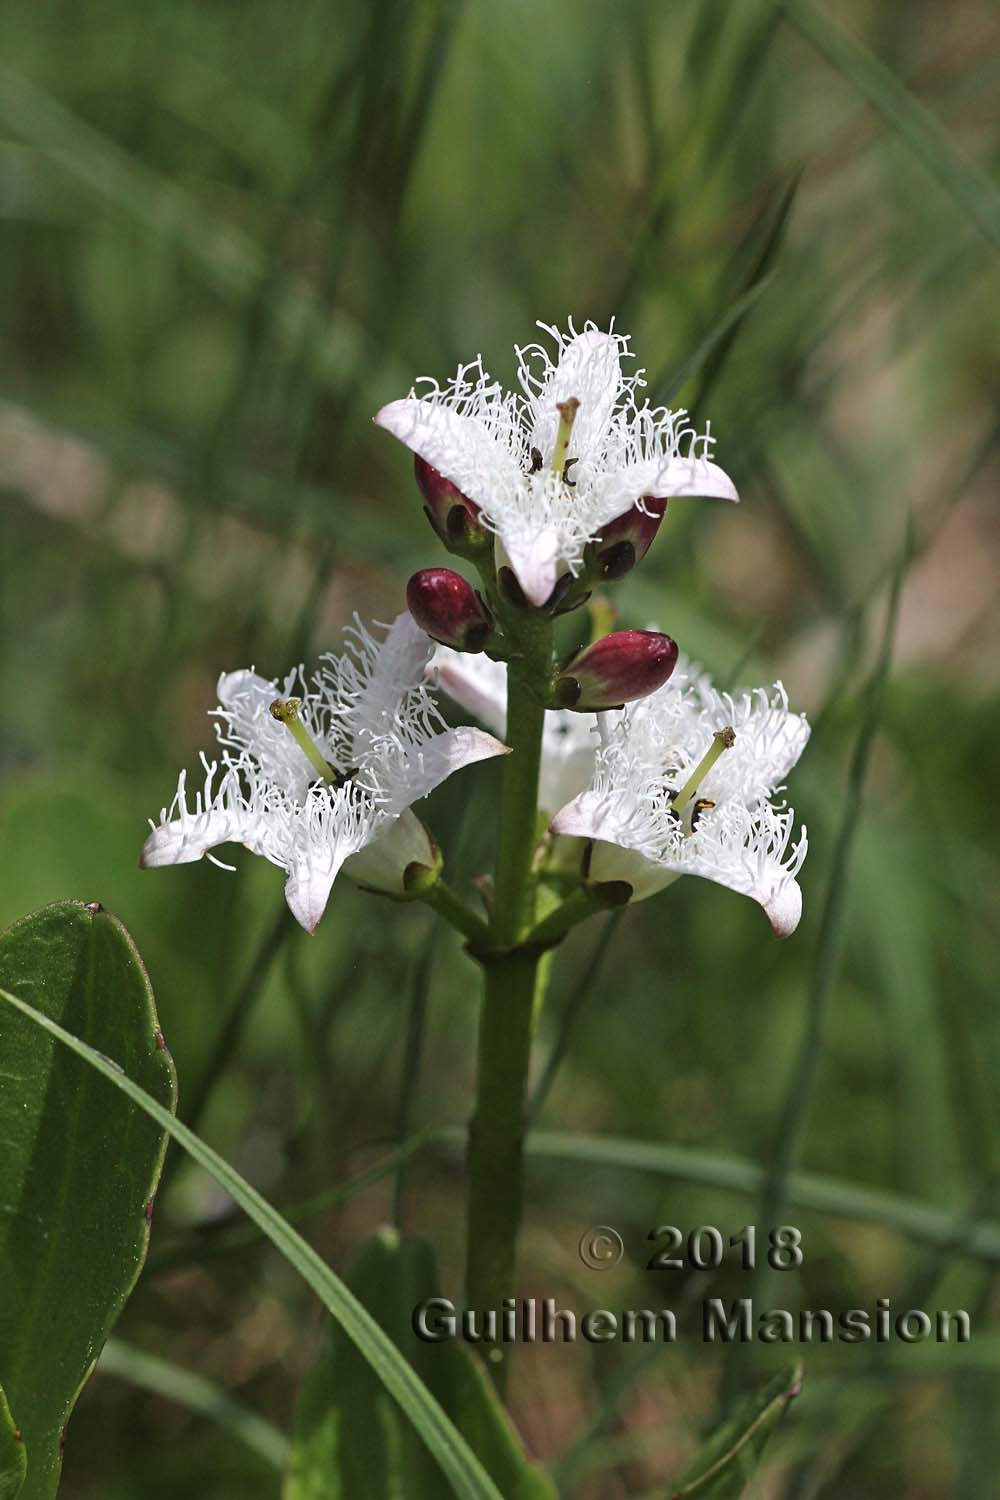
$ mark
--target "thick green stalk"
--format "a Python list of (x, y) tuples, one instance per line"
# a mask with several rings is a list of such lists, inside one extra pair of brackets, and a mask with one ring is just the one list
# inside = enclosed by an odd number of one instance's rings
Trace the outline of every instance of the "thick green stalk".
[(537, 791), (544, 718), (544, 711), (510, 670), (508, 674), (508, 698), (506, 740), (512, 752), (503, 763), (499, 836), (495, 885), (494, 940), (497, 946), (512, 947), (531, 924), (534, 914), (534, 886), (531, 876), (531, 864), (537, 841)]
[[(521, 1215), (526, 1089), (540, 953), (516, 946), (533, 924), (536, 891), (531, 866), (537, 838), (537, 790), (544, 712), (511, 671), (508, 681), (507, 742), (513, 752), (504, 760), (492, 943), (497, 951), (486, 963), (484, 1000), (480, 1028), (476, 1107), (469, 1131), (466, 1302), (471, 1309), (495, 1308), (514, 1292), (516, 1243)], [(496, 1360), (492, 1369), (499, 1384), (503, 1382), (503, 1364)]]

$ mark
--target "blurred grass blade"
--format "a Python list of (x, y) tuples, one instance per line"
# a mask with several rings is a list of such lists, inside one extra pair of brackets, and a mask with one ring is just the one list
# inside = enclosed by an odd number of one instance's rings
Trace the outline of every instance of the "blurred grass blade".
[(236, 1401), (210, 1380), (166, 1360), (137, 1349), (117, 1340), (109, 1340), (97, 1365), (98, 1373), (116, 1377), (134, 1386), (157, 1395), (217, 1424), (244, 1444), (278, 1472), (284, 1471), (290, 1449), (289, 1439), (273, 1424)]
[[(1000, 1266), (1000, 1223), (964, 1213), (950, 1213), (904, 1196), (814, 1173), (794, 1172), (786, 1181), (786, 1201), (798, 1208), (891, 1228), (921, 1243)], [(616, 1171), (630, 1170), (748, 1195), (760, 1193), (766, 1174), (761, 1166), (744, 1158), (646, 1140), (533, 1131), (525, 1138), (528, 1157), (589, 1163)], [(459, 1131), (451, 1131), (447, 1138), (458, 1143)]]
[[(432, 922), (414, 968), (408, 1005), (395, 1128), (396, 1147), (404, 1147), (411, 1134), (410, 1126), (419, 1080), (436, 947), (441, 931), (441, 923)], [(402, 1227), (406, 1170), (410, 1155), (404, 1154), (399, 1157), (393, 1184), (390, 1220), (397, 1229)]]
[[(0, 1207), (0, 1378), (25, 1439), (28, 1461), (23, 1500), (50, 1500), (58, 1486), (65, 1426), (94, 1362), (135, 1283), (145, 1257), (153, 1199), (167, 1141), (161, 1119), (153, 1125), (91, 1071), (7, 1006), (0, 1008)], [(120, 1061), (105, 1066), (153, 1101), (162, 1118), (171, 1119), (176, 1096), (174, 1070), (158, 1026), (150, 985), (137, 951), (123, 926), (97, 903), (58, 902), (19, 920), (0, 936), (0, 983), (31, 994), (47, 1027), (64, 1020), (83, 1033), (95, 1055), (114, 1052)]]
[(768, 1384), (741, 1403), (736, 1413), (707, 1442), (672, 1494), (671, 1500), (739, 1500), (757, 1469), (764, 1446), (784, 1416), (791, 1401), (799, 1394), (802, 1384), (802, 1364), (796, 1364), (775, 1376)]
[[(833, 855), (829, 883), (821, 916), (805, 1027), (781, 1114), (772, 1160), (768, 1170), (760, 1210), (760, 1224), (778, 1224), (786, 1195), (787, 1180), (798, 1159), (809, 1116), (825, 1038), (830, 995), (839, 962), (850, 862), (861, 814), (869, 760), (880, 721), (891, 658), (903, 582), (912, 554), (912, 531), (909, 527), (891, 585), (878, 659), (868, 685), (867, 700), (851, 760), (844, 797), (844, 807)], [(770, 1268), (761, 1266), (755, 1274), (754, 1295), (765, 1300)]]
[(845, 76), (881, 115), (989, 241), (1000, 248), (1000, 188), (985, 171), (959, 157), (939, 122), (890, 70), (810, 0), (778, 0), (787, 17), (837, 70)]
[(737, 298), (699, 342), (689, 355), (661, 385), (657, 385), (654, 399), (657, 404), (669, 404), (678, 391), (704, 367), (714, 353), (728, 348), (743, 321), (770, 284), (771, 276), (766, 275)]
[(620, 908), (607, 917), (581, 974), (559, 1017), (558, 1031), (529, 1103), (527, 1114), (529, 1126), (539, 1118), (568, 1047), (570, 1037), (586, 999), (598, 980), (608, 949), (626, 908)]
[(386, 1335), (340, 1279), (327, 1267), (314, 1250), (237, 1171), (118, 1069), (116, 1065), (23, 1000), (3, 989), (0, 997), (107, 1078), (178, 1142), (248, 1214), (311, 1288), (362, 1353), (390, 1394), (394, 1397), (415, 1426), (449, 1480), (455, 1494), (466, 1500), (504, 1500), (473, 1452)]
[[(727, 282), (733, 284), (732, 302), (683, 362), (656, 390), (655, 403), (670, 404), (674, 396), (694, 375), (701, 374), (698, 390), (690, 405), (697, 409), (706, 398), (721, 374), (743, 323), (773, 279), (774, 269), (802, 178), (797, 173), (775, 198), (767, 204), (738, 246), (720, 280), (720, 302), (725, 298)], [(745, 270), (733, 272), (744, 261)]]
[[(234, 223), (210, 217), (205, 209), (172, 181), (162, 177), (38, 86), (0, 66), (0, 119), (16, 137), (29, 143), (94, 196), (181, 251), (217, 292), (229, 300), (243, 305), (253, 298), (269, 270), (263, 249)], [(316, 332), (309, 345), (314, 377), (339, 386), (346, 349), (353, 349), (370, 337), (343, 308), (328, 308), (301, 277), (287, 274), (275, 283), (274, 329), (288, 343), (297, 346), (304, 326)]]
[[(157, 1254), (153, 1252), (147, 1264), (147, 1275), (165, 1274), (209, 1259), (233, 1254), (266, 1242), (266, 1235), (253, 1223), (246, 1223), (242, 1215), (236, 1215), (237, 1222), (228, 1216), (212, 1220), (191, 1232), (190, 1238)], [(344, 1183), (333, 1186), (284, 1208), (283, 1215), (289, 1223), (299, 1223), (324, 1212), (329, 1208), (349, 1201), (352, 1197), (397, 1171), (401, 1165), (426, 1146), (434, 1132), (417, 1132), (371, 1167)]]
[(27, 1457), (23, 1438), (13, 1419), (4, 1391), (0, 1387), (0, 1500), (15, 1500), (21, 1491), (26, 1471)]

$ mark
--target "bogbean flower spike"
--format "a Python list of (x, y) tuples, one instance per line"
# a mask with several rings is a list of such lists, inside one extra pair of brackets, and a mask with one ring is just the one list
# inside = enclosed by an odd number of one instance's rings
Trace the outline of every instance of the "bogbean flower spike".
[(714, 439), (690, 426), (686, 412), (651, 406), (642, 398), (643, 372), (623, 373), (621, 361), (630, 358), (627, 337), (586, 324), (579, 334), (570, 322), (568, 335), (540, 323), (555, 345), (556, 359), (539, 343), (516, 349), (519, 392), (507, 392), (485, 372), (481, 358), (460, 368), (446, 387), (425, 378), (407, 397), (382, 407), (374, 420), (408, 446), (416, 455), (416, 475), (432, 524), (449, 547), (476, 556), (490, 530), (496, 536), (499, 581), (509, 597), (545, 606), (564, 577), (621, 578), (647, 552), (669, 499), (680, 495), (739, 499), (732, 481), (709, 457)]
[(217, 731), (222, 750), (218, 760), (203, 758), (204, 788), (189, 799), (184, 771), (171, 807), (163, 810), (145, 843), (140, 862), (146, 868), (193, 862), (223, 843), (238, 842), (288, 872), (284, 893), (291, 912), (305, 929), (314, 931), (325, 909), (333, 882), (341, 869), (359, 884), (390, 894), (403, 894), (416, 876), (433, 877), (439, 864), (436, 844), (410, 807), (462, 766), (505, 753), (507, 748), (491, 735), (473, 727), (446, 728), (423, 679), (434, 645), (406, 612), (377, 634), (356, 621), (343, 654), (323, 656), (321, 668), (309, 681), (298, 668), (279, 684), (247, 669), (221, 675), (218, 685)]
[[(224, 674), (219, 683), (219, 759), (204, 762), (204, 787), (190, 800), (182, 773), (175, 798), (145, 842), (144, 866), (188, 863), (233, 840), (286, 870), (286, 901), (301, 925), (314, 931), (340, 869), (359, 884), (397, 899), (425, 901), (459, 933), (484, 975), (476, 1106), (468, 1140), (465, 1304), (486, 1309), (513, 1295), (522, 1188), (523, 1122), (533, 1027), (549, 969), (545, 955), (596, 910), (649, 896), (683, 874), (699, 874), (758, 900), (780, 937), (795, 929), (802, 906), (796, 877), (806, 853), (805, 831), (793, 842), (794, 813), (777, 798), (809, 735), (805, 720), (790, 712), (782, 688), (729, 697), (681, 660), (672, 637), (657, 630), (610, 629), (613, 612), (595, 590), (628, 575), (654, 543), (669, 500), (682, 495), (739, 499), (732, 481), (711, 458), (713, 439), (679, 412), (648, 403), (641, 371), (623, 373), (628, 338), (587, 322), (579, 333), (570, 322), (567, 334), (540, 324), (552, 345), (516, 348), (518, 389), (507, 393), (475, 359), (443, 387), (427, 380), (380, 410), (375, 421), (410, 448), (428, 520), (451, 558), (478, 575), (476, 583), (450, 567), (423, 567), (408, 580), (406, 613), (378, 632), (355, 626), (341, 655), (327, 658), (308, 682), (299, 668), (280, 684), (247, 671)], [(473, 880), (485, 916), (445, 882), (438, 846), (410, 808), (459, 767), (507, 753), (500, 778), (495, 867)], [(431, 689), (440, 688), (486, 726), (448, 728), (435, 707)]]
[[(585, 840), (578, 891), (641, 899), (684, 873), (700, 874), (756, 898), (781, 936), (795, 929), (802, 905), (796, 876), (806, 852), (805, 833), (792, 845), (793, 813), (773, 800), (809, 736), (805, 719), (790, 713), (782, 688), (729, 698), (679, 661), (676, 643), (659, 631), (625, 629), (599, 635), (602, 608), (593, 603), (594, 638), (568, 655), (556, 651), (556, 617), (588, 602), (593, 587), (623, 577), (647, 554), (672, 496), (739, 497), (731, 480), (709, 457), (714, 439), (691, 426), (685, 412), (649, 406), (641, 370), (625, 374), (629, 339), (588, 322), (579, 333), (570, 322), (568, 333), (539, 324), (555, 345), (516, 348), (519, 391), (505, 392), (476, 359), (443, 388), (428, 380), (380, 410), (375, 420), (411, 448), (426, 513), (445, 548), (479, 570), (481, 591), (450, 567), (421, 568), (408, 582), (407, 612), (379, 637), (357, 623), (341, 656), (329, 656), (308, 684), (298, 669), (280, 685), (247, 671), (224, 674), (219, 682), (220, 761), (204, 760), (205, 786), (189, 801), (185, 776), (143, 848), (146, 867), (188, 862), (229, 841), (239, 841), (287, 871), (286, 900), (302, 926), (314, 931), (340, 868), (362, 885), (393, 895), (423, 893), (483, 950), (482, 921), (459, 907), (441, 881), (438, 847), (409, 808), (457, 768), (507, 751), (537, 757), (537, 806), (552, 818), (549, 838), (532, 848), (535, 808), (516, 812), (517, 847), (501, 838), (526, 890), (548, 873), (565, 881), (568, 838)], [(446, 727), (429, 694), (438, 685), (492, 730)], [(534, 795), (534, 767), (510, 780), (520, 804)], [(505, 944), (517, 926), (509, 913), (496, 919)], [(517, 887), (507, 872), (501, 884), (510, 905)]]

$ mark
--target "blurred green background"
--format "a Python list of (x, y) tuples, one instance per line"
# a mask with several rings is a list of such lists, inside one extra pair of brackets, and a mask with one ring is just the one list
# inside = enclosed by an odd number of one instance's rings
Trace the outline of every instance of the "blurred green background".
[[(449, 936), (432, 943), (429, 913), (381, 904), (342, 884), (314, 940), (281, 922), (281, 875), (259, 862), (139, 874), (143, 830), (211, 739), (216, 674), (251, 662), (270, 675), (332, 646), (353, 612), (390, 619), (412, 568), (439, 560), (402, 449), (370, 424), (379, 404), (479, 353), (503, 380), (535, 322), (616, 318), (648, 372), (650, 394), (709, 418), (744, 504), (672, 503), (649, 560), (615, 595), (627, 624), (658, 623), (724, 680), (782, 681), (816, 726), (791, 797), (810, 830), (803, 925), (779, 946), (756, 907), (694, 880), (623, 916), (593, 977), (594, 922), (560, 952), (538, 1042), (540, 1070), (569, 1004), (576, 1016), (542, 1121), (544, 1129), (771, 1163), (790, 1089), (816, 1087), (793, 1151), (808, 1172), (897, 1194), (935, 1210), (922, 1234), (791, 1204), (780, 1215), (804, 1230), (806, 1266), (770, 1294), (783, 1307), (966, 1307), (974, 1319), (971, 1345), (806, 1348), (806, 1389), (774, 1447), (762, 1496), (981, 1500), (999, 1493), (997, 1254), (966, 1255), (970, 1221), (1000, 1219), (996, 909), (998, 890), (997, 413), (1000, 192), (993, 181), (1000, 57), (994, 4), (890, 0), (827, 6), (715, 0), (372, 0), (371, 4), (11, 0), (0, 80), (0, 469), (4, 637), (0, 905), (4, 922), (55, 897), (100, 898), (128, 925), (147, 961), (180, 1077), (181, 1112), (285, 1209), (359, 1176), (417, 1128), (464, 1121), (470, 1111), (477, 976)], [(149, 1268), (118, 1329), (123, 1339), (208, 1377), (282, 1427), (316, 1349), (317, 1308), (272, 1250), (229, 1241), (230, 1208), (201, 1177), (177, 1163), (159, 1201)], [(581, 1500), (662, 1495), (727, 1392), (771, 1367), (782, 1351), (707, 1349), (692, 1335), (671, 1349), (543, 1348), (516, 1356), (512, 1404), (528, 1444)], [(711, 1187), (700, 1155), (669, 1178), (587, 1159), (532, 1158), (522, 1263), (524, 1290), (578, 1307), (674, 1304), (749, 1292), (744, 1273), (644, 1273), (648, 1228), (663, 1222), (737, 1230), (760, 1212), (756, 1196)], [(277, 1496), (279, 1479), (227, 1429), (106, 1373), (96, 1375), (71, 1425), (63, 1493), (76, 1498)], [(462, 1229), (461, 1160), (443, 1145), (303, 1222), (334, 1267), (387, 1215), (436, 1241), (446, 1288), (458, 1293)], [(459, 885), (489, 863), (496, 784), (486, 767), (451, 781), (428, 809)], [(889, 680), (874, 722), (868, 683), (908, 528), (911, 536)], [(586, 1272), (575, 1247), (590, 1223), (616, 1225), (629, 1250), (618, 1271)], [(853, 808), (848, 768), (865, 724), (876, 728), (857, 833), (844, 859), (836, 842)], [(801, 1046), (810, 1018), (824, 1020), (817, 1045)]]

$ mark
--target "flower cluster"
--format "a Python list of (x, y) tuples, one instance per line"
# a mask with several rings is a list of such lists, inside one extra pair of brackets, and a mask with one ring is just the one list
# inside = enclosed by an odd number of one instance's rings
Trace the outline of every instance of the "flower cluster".
[[(518, 390), (505, 392), (476, 359), (443, 387), (428, 379), (380, 410), (374, 420), (410, 448), (427, 516), (447, 551), (477, 569), (479, 588), (453, 568), (424, 567), (408, 580), (407, 611), (377, 634), (356, 623), (340, 656), (327, 656), (308, 682), (300, 668), (279, 684), (244, 670), (219, 680), (219, 761), (204, 760), (204, 786), (190, 800), (184, 775), (142, 850), (146, 867), (190, 862), (226, 842), (239, 842), (287, 871), (286, 898), (299, 923), (314, 931), (339, 870), (379, 892), (451, 902), (451, 917), (467, 935), (484, 925), (445, 892), (436, 842), (409, 808), (460, 766), (506, 752), (509, 688), (532, 722), (532, 755), (542, 740), (537, 802), (550, 821), (550, 834), (531, 851), (532, 821), (523, 819), (522, 880), (563, 877), (575, 841), (576, 865), (584, 891), (640, 900), (685, 873), (700, 875), (758, 900), (782, 937), (796, 927), (802, 906), (796, 877), (806, 853), (805, 830), (793, 840), (794, 814), (777, 798), (810, 733), (804, 718), (790, 712), (783, 688), (727, 696), (681, 657), (671, 636), (657, 630), (600, 631), (608, 615), (593, 603), (591, 637), (561, 656), (555, 649), (556, 618), (587, 605), (595, 588), (622, 578), (646, 555), (674, 496), (739, 497), (731, 479), (711, 458), (713, 438), (693, 428), (685, 412), (650, 406), (624, 335), (587, 323), (579, 333), (570, 322), (568, 334), (540, 324), (554, 345), (516, 348)], [(441, 688), (487, 727), (448, 728), (435, 706), (432, 689)], [(511, 777), (523, 802), (534, 775)]]

